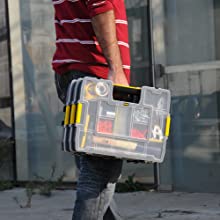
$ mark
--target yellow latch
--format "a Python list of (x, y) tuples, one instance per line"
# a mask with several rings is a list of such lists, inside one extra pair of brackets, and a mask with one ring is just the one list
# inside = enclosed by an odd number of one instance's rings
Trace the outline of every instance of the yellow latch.
[(76, 106), (74, 103), (71, 107), (70, 120), (70, 124), (74, 124), (75, 122)]
[(170, 115), (169, 115), (166, 120), (166, 124), (165, 135), (167, 138), (169, 136), (170, 132), (171, 118)]
[(70, 105), (66, 106), (65, 116), (64, 120), (64, 124), (65, 126), (69, 124), (70, 114), (70, 106), (68, 106)]
[(82, 103), (78, 103), (77, 106), (76, 120), (76, 122), (78, 125), (81, 121), (82, 109), (82, 105), (83, 107)]

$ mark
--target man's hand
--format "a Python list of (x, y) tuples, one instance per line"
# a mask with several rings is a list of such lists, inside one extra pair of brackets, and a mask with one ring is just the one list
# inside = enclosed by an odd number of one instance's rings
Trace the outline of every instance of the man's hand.
[(114, 84), (124, 85), (125, 86), (129, 86), (128, 81), (123, 71), (115, 73), (113, 72), (115, 71), (110, 70), (109, 72), (108, 79), (112, 80)]

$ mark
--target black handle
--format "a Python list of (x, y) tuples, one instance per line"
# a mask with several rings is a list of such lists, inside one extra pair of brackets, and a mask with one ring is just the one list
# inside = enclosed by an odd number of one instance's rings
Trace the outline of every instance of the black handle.
[(125, 101), (123, 102), (139, 103), (140, 100), (141, 90), (140, 88), (127, 87), (115, 85), (113, 88), (113, 99), (116, 100)]

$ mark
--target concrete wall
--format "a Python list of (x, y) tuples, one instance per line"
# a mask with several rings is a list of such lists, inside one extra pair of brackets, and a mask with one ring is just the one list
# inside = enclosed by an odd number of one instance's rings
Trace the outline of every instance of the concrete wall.
[(157, 86), (167, 88), (171, 90), (172, 98), (172, 117), (171, 134), (167, 148), (167, 153), (165, 161), (160, 167), (161, 189), (168, 189), (173, 187), (174, 190), (201, 192), (219, 192), (220, 178), (217, 171), (220, 167), (219, 162), (219, 120), (220, 88), (219, 35), (220, 31), (219, 26), (219, 2), (211, 0), (154, 0), (154, 39), (156, 63), (162, 63), (165, 67), (165, 76), (157, 78)]

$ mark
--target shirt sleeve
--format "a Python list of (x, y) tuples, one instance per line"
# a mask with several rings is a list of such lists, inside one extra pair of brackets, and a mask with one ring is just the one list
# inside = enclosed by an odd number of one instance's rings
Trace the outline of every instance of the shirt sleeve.
[(112, 0), (85, 0), (85, 2), (87, 6), (89, 13), (90, 17), (93, 17), (97, 15), (108, 11), (113, 9), (113, 7)]

